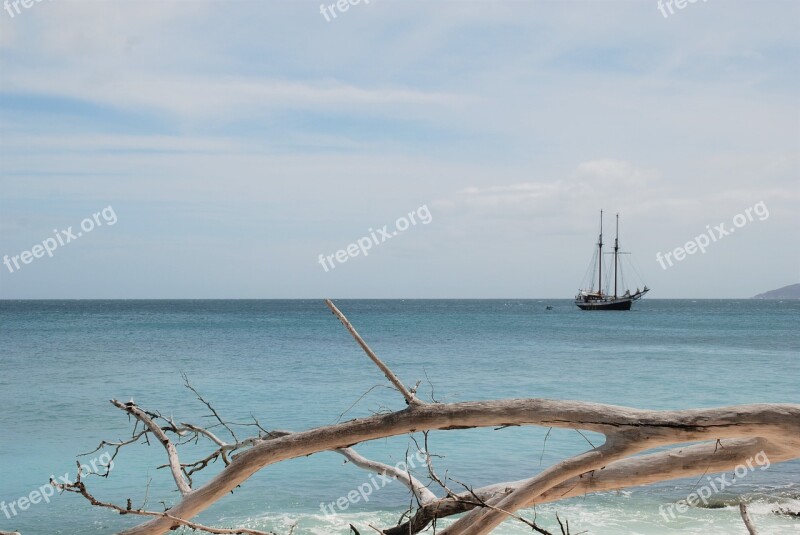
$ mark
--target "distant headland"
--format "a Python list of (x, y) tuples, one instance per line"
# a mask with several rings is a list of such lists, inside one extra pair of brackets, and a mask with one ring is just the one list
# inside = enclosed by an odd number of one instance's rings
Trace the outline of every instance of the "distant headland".
[(800, 299), (800, 283), (790, 285), (777, 289), (765, 292), (757, 295), (752, 298), (757, 299)]

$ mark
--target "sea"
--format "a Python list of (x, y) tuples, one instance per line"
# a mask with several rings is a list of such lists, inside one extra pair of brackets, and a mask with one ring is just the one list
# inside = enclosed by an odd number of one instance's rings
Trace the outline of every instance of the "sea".
[[(144, 409), (176, 421), (209, 426), (226, 441), (232, 439), (187, 383), (227, 422), (238, 439), (258, 434), (258, 427), (296, 431), (405, 407), (404, 402), (321, 300), (0, 300), (0, 529), (28, 534), (111, 534), (145, 520), (94, 506), (80, 495), (45, 491), (50, 478), (74, 481), (80, 470), (88, 490), (99, 500), (160, 511), (180, 498), (170, 478), (163, 447), (152, 439), (121, 447), (108, 476), (88, 475), (116, 450), (110, 443), (130, 440), (135, 424), (108, 400), (134, 401)], [(378, 355), (425, 400), (443, 402), (505, 398), (541, 398), (590, 401), (648, 409), (686, 409), (761, 402), (800, 403), (800, 300), (662, 300), (645, 298), (629, 312), (582, 312), (567, 300), (519, 299), (473, 300), (336, 300), (337, 305)], [(705, 503), (677, 512), (674, 505), (707, 482), (707, 477), (695, 477), (569, 499), (521, 512), (549, 532), (561, 533), (557, 519), (568, 523), (571, 534), (746, 534), (736, 503), (747, 500), (753, 521), (761, 534), (800, 534), (800, 519), (773, 514), (774, 507), (800, 508), (800, 461), (753, 468)], [(327, 452), (268, 466), (195, 519), (216, 527), (243, 526), (287, 535), (367, 533), (396, 524), (413, 502), (400, 482), (373, 484), (369, 495), (353, 500), (346, 497), (376, 479), (335, 453)], [(436, 472), (455, 490), (529, 477), (564, 458), (582, 452), (603, 441), (598, 434), (533, 427), (432, 431), (427, 439)], [(424, 438), (417, 433), (354, 446), (364, 456), (390, 464), (405, 462), (422, 479), (428, 471), (414, 457)], [(184, 462), (201, 458), (212, 450), (206, 441), (181, 445)], [(531, 527), (511, 519), (495, 530), (499, 534), (531, 533)], [(218, 461), (192, 477), (197, 488), (222, 468)], [(438, 531), (452, 520), (438, 522)]]

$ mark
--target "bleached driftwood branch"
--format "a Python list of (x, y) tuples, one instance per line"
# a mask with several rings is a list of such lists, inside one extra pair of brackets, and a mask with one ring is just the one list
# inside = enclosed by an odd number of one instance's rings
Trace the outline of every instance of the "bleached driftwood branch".
[(747, 507), (744, 501), (740, 501), (739, 506), (740, 515), (748, 531), (749, 535), (758, 535), (757, 530), (752, 521), (749, 515)]
[[(675, 448), (655, 453), (631, 457), (608, 464), (601, 470), (597, 470), (571, 478), (549, 489), (537, 498), (526, 503), (525, 507), (558, 501), (595, 492), (611, 491), (675, 479), (723, 472), (744, 463), (762, 452), (767, 455), (771, 463), (791, 460), (796, 456), (774, 447), (768, 442), (758, 439), (734, 439)], [(476, 506), (469, 493), (462, 493), (430, 502), (419, 508), (407, 522), (384, 531), (388, 535), (406, 535), (420, 532), (433, 521), (471, 510)], [(524, 484), (526, 480), (498, 483), (475, 489), (474, 493), (487, 502), (493, 502), (514, 492)]]
[(362, 348), (368, 356), (384, 374), (386, 377), (401, 393), (409, 405), (422, 404), (423, 402), (414, 396), (384, 362), (376, 355), (346, 318), (330, 299), (325, 299), (326, 304)]
[(359, 454), (352, 448), (344, 448), (336, 450), (358, 467), (375, 473), (381, 475), (385, 475), (393, 478), (405, 485), (412, 493), (420, 504), (424, 504), (433, 502), (437, 500), (437, 496), (427, 488), (427, 486), (416, 478), (408, 471), (403, 471), (393, 466), (368, 459)]
[(118, 408), (130, 414), (145, 425), (150, 432), (153, 433), (158, 440), (163, 446), (167, 452), (169, 462), (169, 466), (177, 486), (182, 495), (186, 495), (190, 493), (191, 489), (188, 482), (184, 476), (179, 459), (177, 450), (174, 445), (161, 428), (153, 420), (149, 414), (137, 407), (133, 401), (126, 403), (122, 403), (116, 400), (110, 401)]
[[(538, 494), (528, 489), (544, 479), (542, 475), (511, 485), (503, 499), (516, 495), (520, 501), (510, 508), (487, 501), (499, 509), (511, 512), (538, 502), (536, 498), (550, 490), (547, 501), (553, 501), (555, 493), (571, 479), (586, 479), (586, 491), (619, 488), (652, 481), (689, 476), (712, 462), (717, 471), (732, 469), (743, 458), (730, 455), (726, 446), (713, 451), (717, 440), (751, 435), (762, 436), (761, 440), (738, 444), (752, 455), (763, 449), (773, 463), (800, 457), (797, 439), (791, 440), (792, 434), (800, 435), (800, 405), (754, 405), (702, 410), (676, 411), (648, 411), (582, 402), (522, 399), (416, 406), (393, 413), (374, 416), (258, 442), (238, 455), (230, 465), (203, 487), (186, 496), (169, 514), (181, 518), (192, 518), (185, 513), (193, 510), (193, 516), (247, 479), (252, 473), (272, 463), (318, 452), (345, 448), (351, 444), (423, 430), (511, 425), (537, 425), (549, 427), (578, 428), (622, 437), (619, 442), (608, 441), (602, 446), (542, 473), (550, 478)], [(631, 458), (618, 466), (609, 462), (633, 452), (669, 444), (690, 442), (710, 439), (713, 443), (684, 449), (695, 464), (684, 469), (683, 459), (671, 452)], [(156, 523), (169, 524), (163, 519), (157, 519), (124, 533), (159, 533)], [(627, 475), (640, 472), (639, 481), (627, 481)], [(628, 433), (635, 434), (640, 443), (632, 443)], [(607, 465), (607, 472), (588, 474)], [(202, 492), (202, 499), (194, 497)]]
[[(186, 424), (177, 425), (155, 413), (140, 410), (134, 405), (114, 403), (146, 425), (146, 433), (157, 437), (167, 451), (170, 468), (183, 498), (167, 511), (145, 523), (125, 531), (122, 535), (159, 535), (189, 522), (192, 518), (234, 490), (256, 472), (275, 463), (324, 451), (338, 451), (362, 468), (399, 477), (417, 498), (418, 508), (405, 524), (383, 531), (388, 534), (417, 533), (435, 519), (459, 513), (467, 513), (441, 533), (448, 535), (484, 535), (509, 518), (521, 518), (515, 512), (530, 506), (595, 491), (618, 489), (652, 482), (732, 469), (746, 458), (763, 450), (772, 463), (800, 458), (800, 404), (759, 404), (675, 411), (655, 411), (576, 401), (536, 399), (516, 399), (427, 404), (418, 399), (371, 349), (332, 302), (325, 301), (369, 357), (403, 397), (408, 406), (402, 410), (298, 432), (269, 432), (257, 423), (258, 436), (238, 441), (229, 426), (213, 411), (218, 423), (228, 429), (236, 442), (228, 444), (205, 427)], [(382, 438), (424, 431), (526, 425), (562, 428), (596, 432), (606, 436), (603, 444), (563, 461), (527, 479), (454, 493), (448, 489), (444, 498), (438, 498), (412, 475), (362, 457), (351, 449), (354, 444)], [(171, 433), (182, 436), (189, 432), (206, 439), (216, 448), (209, 457), (193, 463), (181, 464), (167, 436)], [(223, 457), (227, 465), (203, 486), (191, 489), (190, 471), (204, 468), (217, 456)], [(648, 449), (673, 445), (671, 450), (642, 455)], [(676, 446), (698, 441), (692, 446)]]

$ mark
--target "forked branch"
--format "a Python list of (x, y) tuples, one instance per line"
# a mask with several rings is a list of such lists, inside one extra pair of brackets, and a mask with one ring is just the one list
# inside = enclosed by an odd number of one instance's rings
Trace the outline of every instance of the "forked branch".
[(145, 411), (143, 411), (131, 401), (127, 403), (122, 403), (116, 400), (111, 400), (112, 404), (131, 415), (143, 424), (156, 437), (168, 453), (169, 466), (176, 484), (181, 494), (185, 496), (191, 493), (192, 490), (182, 470), (177, 450), (174, 445), (164, 432)]

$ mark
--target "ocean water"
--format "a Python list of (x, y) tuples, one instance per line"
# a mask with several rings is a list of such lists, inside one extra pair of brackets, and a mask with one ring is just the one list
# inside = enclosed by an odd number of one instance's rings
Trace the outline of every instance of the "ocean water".
[[(20, 509), (20, 499), (46, 484), (50, 476), (74, 478), (77, 454), (93, 451), (101, 441), (129, 438), (132, 422), (107, 400), (132, 398), (143, 407), (183, 421), (208, 423), (208, 411), (183, 384), (183, 373), (225, 419), (246, 424), (256, 416), (264, 427), (298, 430), (405, 406), (321, 300), (118, 301), (0, 301), (0, 507), (0, 529), (32, 534), (109, 534), (142, 521), (91, 506), (78, 495), (57, 495)], [(341, 300), (336, 302), (366, 340), (407, 384), (419, 382), (420, 395), (440, 401), (525, 397), (586, 400), (651, 409), (706, 407), (755, 402), (800, 402), (800, 302), (744, 300), (642, 300), (630, 313), (581, 312), (566, 300)], [(800, 506), (800, 462), (790, 462), (754, 470), (713, 499), (714, 508), (692, 508), (675, 520), (666, 521), (659, 511), (688, 495), (699, 481), (695, 478), (583, 497), (536, 508), (537, 523), (558, 532), (555, 516), (568, 520), (574, 534), (729, 534), (746, 533), (733, 503), (741, 495), (752, 502), (751, 515), (762, 533), (800, 533), (800, 521), (771, 514), (773, 505)], [(295, 523), (294, 534), (346, 534), (351, 523), (363, 533), (373, 532), (368, 525), (393, 526), (409, 503), (409, 495), (399, 483), (390, 483), (334, 515), (324, 515), (319, 504), (331, 503), (370, 480), (370, 475), (330, 452), (269, 466), (196, 519), (222, 528), (240, 524), (286, 534)], [(585, 450), (598, 436), (528, 427), (432, 432), (429, 445), (439, 472), (474, 486), (529, 477), (558, 460)], [(127, 498), (155, 509), (177, 500), (161, 446), (142, 444), (123, 448), (108, 479), (87, 477), (88, 488), (100, 499), (124, 503)], [(356, 449), (368, 457), (394, 464), (415, 451), (413, 440), (404, 436), (359, 445)], [(495, 532), (502, 534), (531, 533), (525, 525), (508, 521)], [(188, 445), (184, 460), (208, 451), (208, 447)], [(214, 466), (194, 479), (198, 486), (220, 467)], [(79, 459), (86, 464), (108, 450), (108, 446)], [(234, 428), (240, 438), (254, 433), (252, 426)]]

